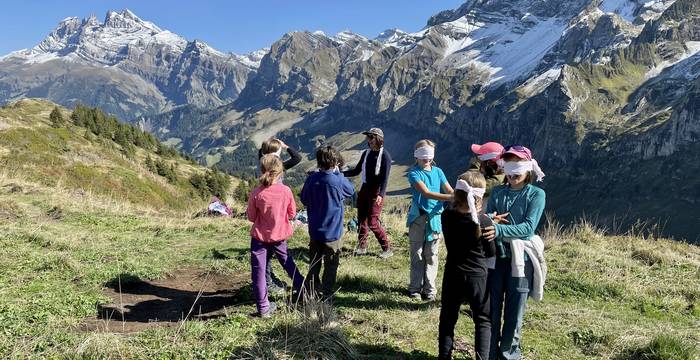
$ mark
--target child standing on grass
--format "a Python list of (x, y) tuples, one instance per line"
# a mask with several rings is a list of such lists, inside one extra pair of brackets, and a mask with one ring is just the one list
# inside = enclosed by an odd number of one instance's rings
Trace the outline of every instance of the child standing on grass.
[[(342, 244), (341, 240), (344, 224), (344, 200), (354, 195), (354, 185), (339, 171), (339, 165), (344, 162), (338, 150), (330, 146), (324, 145), (316, 151), (316, 158), (319, 171), (311, 173), (306, 180), (300, 193), (301, 201), (307, 208), (308, 219), (310, 267), (306, 280), (306, 290), (315, 292), (324, 297), (328, 297), (332, 295), (336, 280), (337, 272)], [(322, 279), (319, 279), (322, 264), (324, 268)]]
[(410, 281), (408, 290), (410, 298), (433, 301), (437, 295), (436, 281), (438, 266), (438, 253), (442, 231), (440, 214), (443, 210), (443, 201), (451, 201), (453, 190), (441, 169), (434, 165), (435, 144), (429, 140), (421, 140), (416, 143), (414, 154), (416, 165), (411, 168), (407, 174), (409, 183), (411, 187), (412, 203), (408, 215), (407, 224), (409, 228), (410, 252), (411, 265), (410, 270)]
[[(302, 159), (300, 154), (294, 149), (288, 146), (281, 140), (273, 137), (264, 141), (261, 145), (258, 155), (259, 159), (266, 154), (273, 154), (281, 159), (282, 152), (286, 150), (290, 157), (289, 159), (282, 162), (285, 171), (290, 169), (298, 164)], [(283, 293), (287, 287), (287, 284), (275, 275), (272, 270), (272, 258), (268, 256), (268, 260), (266, 266), (266, 282), (269, 293)]]
[(257, 314), (262, 317), (268, 317), (276, 308), (276, 304), (269, 302), (265, 276), (267, 260), (274, 254), (284, 269), (293, 281), (293, 288), (298, 291), (303, 284), (303, 277), (299, 272), (292, 258), (287, 255), (287, 240), (292, 234), (293, 230), (290, 220), (296, 215), (296, 207), (293, 195), (290, 189), (278, 181), (283, 172), (283, 162), (275, 155), (269, 154), (263, 156), (260, 160), (262, 175), (259, 179), (261, 185), (252, 191), (249, 197), (247, 213), (249, 221), (254, 222), (251, 231), (251, 263), (253, 290), (257, 308)]
[(484, 228), (484, 238), (488, 240), (495, 239), (498, 252), (494, 268), (489, 271), (488, 285), (490, 292), (492, 331), (489, 360), (503, 359), (516, 360), (521, 358), (521, 332), (528, 297), (533, 289), (533, 281), (541, 277), (541, 272), (536, 278), (533, 263), (539, 259), (529, 259), (522, 246), (525, 242), (529, 243), (528, 247), (536, 242), (535, 233), (545, 206), (545, 191), (532, 184), (536, 181), (541, 181), (544, 174), (528, 148), (520, 145), (507, 146), (502, 156), (507, 183), (493, 189), (487, 205), (487, 213), (491, 215), (496, 223), (494, 227)]
[(475, 360), (487, 360), (489, 353), (491, 330), (489, 295), (487, 285), (487, 272), (485, 248), (482, 244), (478, 215), (481, 211), (483, 197), (486, 190), (486, 181), (483, 175), (477, 171), (469, 171), (459, 176), (455, 189), (453, 204), (444, 211), (441, 216), (447, 256), (443, 279), (439, 328), (439, 360), (449, 360), (453, 349), (454, 331), (458, 318), (461, 304), (466, 301), (470, 307), (475, 327)]

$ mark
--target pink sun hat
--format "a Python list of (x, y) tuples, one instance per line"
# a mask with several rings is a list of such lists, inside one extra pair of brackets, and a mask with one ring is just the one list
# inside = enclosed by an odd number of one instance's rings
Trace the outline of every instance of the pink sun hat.
[(508, 154), (512, 154), (518, 157), (519, 158), (527, 160), (532, 160), (532, 155), (530, 149), (524, 146), (518, 145), (508, 145), (504, 150), (503, 155)]
[(490, 160), (495, 160), (499, 159), (505, 148), (500, 144), (496, 142), (488, 142), (482, 145), (476, 144), (471, 144), (471, 149), (474, 154), (478, 155), (479, 159), (483, 161)]

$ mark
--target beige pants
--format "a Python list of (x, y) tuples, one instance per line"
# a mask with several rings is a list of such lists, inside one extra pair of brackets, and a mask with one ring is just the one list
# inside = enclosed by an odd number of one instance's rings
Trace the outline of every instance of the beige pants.
[(408, 289), (410, 293), (421, 293), (425, 295), (434, 295), (437, 293), (436, 280), (438, 269), (438, 254), (440, 243), (440, 238), (429, 242), (425, 241), (425, 231), (427, 216), (422, 214), (409, 226), (410, 254), (411, 265), (410, 272), (410, 281)]

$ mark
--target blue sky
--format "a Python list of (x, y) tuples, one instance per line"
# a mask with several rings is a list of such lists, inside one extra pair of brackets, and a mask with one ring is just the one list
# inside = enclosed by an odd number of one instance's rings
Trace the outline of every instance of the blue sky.
[(221, 0), (202, 0), (190, 2), (173, 0), (127, 0), (121, 1), (109, 0), (55, 1), (23, 0), (4, 2), (0, 16), (0, 56), (15, 50), (33, 47), (55, 28), (62, 19), (73, 16), (84, 18), (94, 14), (102, 21), (107, 11), (128, 8), (141, 18), (180, 35), (190, 40), (199, 39), (222, 51), (230, 51), (241, 54), (269, 46), (286, 32), (297, 30), (321, 30), (330, 35), (346, 29), (372, 38), (387, 28), (397, 28), (410, 32), (422, 29), (430, 16), (442, 10), (458, 8), (465, 0), (284, 0), (227, 1)]

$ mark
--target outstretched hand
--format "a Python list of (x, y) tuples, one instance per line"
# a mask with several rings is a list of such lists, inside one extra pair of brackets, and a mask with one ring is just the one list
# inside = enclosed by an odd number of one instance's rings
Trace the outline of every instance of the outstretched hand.
[(500, 215), (495, 212), (492, 214), (492, 218), (495, 223), (502, 224), (507, 224), (511, 223), (507, 219), (508, 215), (510, 214), (509, 212), (501, 214)]

